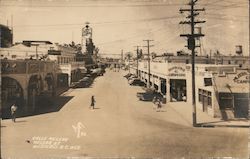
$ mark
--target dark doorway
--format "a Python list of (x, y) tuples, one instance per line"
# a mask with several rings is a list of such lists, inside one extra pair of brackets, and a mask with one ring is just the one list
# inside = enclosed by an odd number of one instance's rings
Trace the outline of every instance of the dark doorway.
[(171, 102), (180, 101), (186, 101), (186, 80), (182, 79), (170, 79), (170, 98), (171, 96), (170, 100)]
[(57, 77), (57, 86), (60, 87), (68, 87), (69, 86), (68, 83), (68, 78), (69, 78), (68, 74), (65, 74), (61, 73), (63, 74), (58, 74)]
[(166, 93), (166, 79), (161, 79), (161, 93), (165, 95)]

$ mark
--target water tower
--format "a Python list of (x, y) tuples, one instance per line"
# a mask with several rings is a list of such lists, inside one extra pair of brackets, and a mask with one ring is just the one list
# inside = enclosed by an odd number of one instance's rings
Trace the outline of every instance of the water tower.
[(236, 53), (238, 56), (242, 56), (243, 54), (243, 52), (242, 45), (236, 45)]
[(92, 42), (92, 29), (89, 25), (89, 22), (84, 23), (86, 24), (84, 28), (82, 28), (82, 39), (81, 44), (82, 48), (82, 52), (85, 53), (87, 52), (87, 50), (86, 46), (90, 43)]

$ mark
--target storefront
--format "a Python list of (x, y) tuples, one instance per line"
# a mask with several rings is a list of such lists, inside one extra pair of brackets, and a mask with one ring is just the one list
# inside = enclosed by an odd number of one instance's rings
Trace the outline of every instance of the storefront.
[(184, 79), (170, 79), (170, 98), (171, 96), (170, 100), (171, 102), (180, 101), (186, 101), (186, 80)]
[(171, 64), (173, 65), (168, 68), (168, 72), (169, 90), (170, 97), (169, 101), (171, 102), (186, 101), (187, 99), (187, 91), (186, 84), (187, 86), (186, 77), (186, 68), (177, 64), (175, 65)]
[(224, 112), (224, 114), (221, 114), (223, 119), (224, 118), (228, 118), (229, 115), (232, 114), (233, 118), (248, 118), (249, 102), (249, 72), (245, 70), (240, 70), (236, 72), (238, 73), (233, 74), (229, 74), (225, 77), (216, 77), (216, 81), (218, 86), (219, 108), (221, 112)]

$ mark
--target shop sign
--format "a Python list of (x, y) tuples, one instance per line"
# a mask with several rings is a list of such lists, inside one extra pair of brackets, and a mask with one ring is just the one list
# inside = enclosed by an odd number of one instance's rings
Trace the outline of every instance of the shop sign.
[(48, 55), (61, 55), (61, 51), (59, 50), (48, 50)]
[(177, 77), (184, 77), (185, 75), (185, 69), (182, 67), (175, 66), (173, 67), (172, 67), (168, 69), (169, 73), (168, 75), (170, 76)]
[(238, 74), (234, 77), (233, 81), (234, 79), (234, 82), (239, 84), (250, 83), (249, 74), (246, 72), (242, 72)]

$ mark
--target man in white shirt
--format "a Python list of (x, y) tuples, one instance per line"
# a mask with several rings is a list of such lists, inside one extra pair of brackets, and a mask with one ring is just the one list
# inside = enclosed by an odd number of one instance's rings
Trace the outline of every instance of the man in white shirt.
[(11, 107), (11, 111), (12, 121), (15, 122), (16, 120), (16, 113), (17, 107), (14, 103)]

